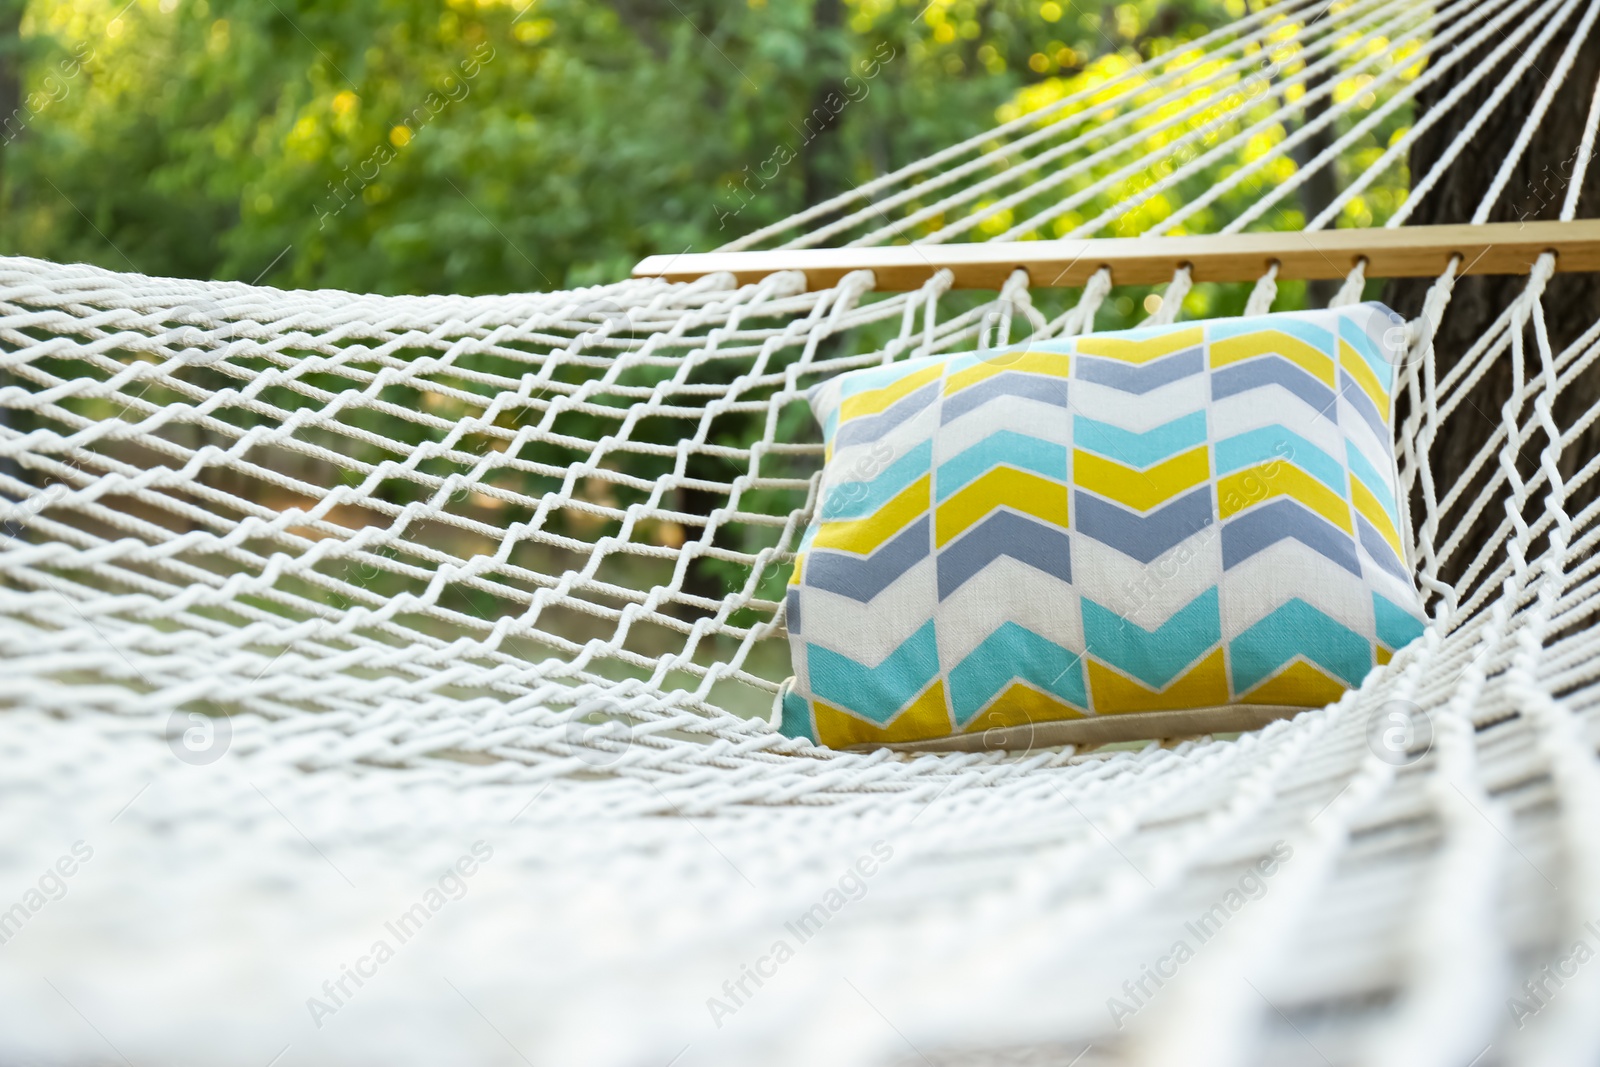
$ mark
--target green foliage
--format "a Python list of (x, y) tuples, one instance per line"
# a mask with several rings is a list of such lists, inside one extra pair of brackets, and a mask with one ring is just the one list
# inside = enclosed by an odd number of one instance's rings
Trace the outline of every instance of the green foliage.
[[(1223, 159), (1200, 156), (1296, 96), (1285, 82), (1253, 84), (1210, 63), (1185, 78), (1191, 96), (1131, 122), (1132, 137), (1113, 151), (1107, 124), (1162, 95), (1153, 88), (1119, 111), (1091, 93), (1144, 59), (1188, 63), (1187, 42), (1244, 13), (1243, 0), (1139, 0), (1093, 8), (1057, 0), (660, 0), (61, 0), (0, 3), (0, 251), (145, 273), (387, 293), (541, 291), (617, 280), (648, 253), (710, 249), (992, 127), (1087, 92), (1090, 98), (1061, 113), (1093, 134), (1076, 154), (1045, 166), (1060, 184), (1010, 207), (981, 198), (916, 223), (903, 238), (970, 224), (964, 238), (1137, 232), (1173, 220), (1187, 233), (1214, 229), (1296, 170), (1286, 157), (1189, 219), (1173, 218), (1292, 132), (1275, 125)], [(526, 365), (481, 353), (456, 359), (426, 391), (398, 384), (339, 416), (376, 439), (318, 430), (301, 439), (339, 462), (283, 452), (270, 461), (316, 485), (336, 466), (347, 484), (454, 428), (516, 384)], [(551, 544), (523, 540), (509, 562), (550, 574), (583, 563), (578, 548), (619, 531), (618, 511), (649, 497), (679, 441), (696, 433), (699, 412), (689, 406), (633, 424), (629, 441), (658, 449), (615, 453), (541, 527)], [(725, 485), (747, 468), (764, 416), (762, 394), (716, 420), (665, 509), (633, 530), (634, 543), (668, 549), (701, 537), (704, 518), (731, 504)], [(558, 489), (625, 413), (565, 411), (551, 429), (571, 437), (504, 454), (458, 504), (500, 529), (533, 519), (533, 509), (494, 493), (533, 498)], [(778, 527), (723, 526), (709, 552), (687, 568), (685, 590), (703, 609), (751, 582), (757, 598), (781, 599), (787, 566), (752, 575), (748, 555), (777, 543)], [(670, 581), (674, 559), (613, 552), (596, 578), (643, 589)], [(504, 440), (476, 432), (419, 468), (434, 477), (464, 473)], [(1187, 136), (1201, 164), (1172, 190), (1124, 208), (1175, 166), (1147, 161)], [(1339, 224), (1380, 223), (1404, 194), (1397, 174), (1366, 193)], [(1102, 307), (1098, 327), (1130, 326), (1151, 308), (1157, 290), (1120, 289)], [(1185, 304), (1190, 315), (1237, 313), (1249, 286), (1196, 286)], [(741, 510), (784, 516), (804, 501), (803, 487), (743, 490)], [(477, 588), (447, 597), (449, 609), (489, 617), (522, 607)], [(1409, 121), (1404, 109), (1375, 128), (1348, 158), (1368, 164)], [(776, 413), (779, 441), (815, 440), (818, 431), (802, 403)], [(593, 375), (615, 349), (607, 340), (556, 372), (566, 386)], [(804, 487), (812, 460), (769, 454), (760, 473)], [(426, 536), (463, 557), (491, 549), (479, 536), (440, 526)], [(677, 367), (633, 365), (616, 382), (642, 396)], [(393, 477), (374, 487), (376, 500), (399, 507), (425, 493), (415, 482)], [(259, 398), (288, 412), (323, 402), (322, 397), (275, 385)], [(502, 431), (541, 419), (546, 401), (536, 397), (499, 414)], [(548, 624), (575, 642), (602, 635), (595, 620), (576, 614)], [(1306, 204), (1290, 196), (1258, 226), (1302, 226)], [(852, 332), (862, 352), (894, 336), (898, 315)], [(741, 368), (711, 361), (695, 369), (695, 386), (729, 384)], [(1048, 318), (1072, 306), (1077, 293), (1044, 290), (1035, 299)], [(373, 568), (373, 596), (394, 596), (405, 585)], [(942, 304), (953, 315), (989, 297), (956, 292)], [(1362, 95), (1375, 71), (1346, 77), (1338, 92)], [(757, 345), (776, 322), (745, 322), (743, 342)], [(244, 427), (265, 416), (237, 407), (217, 414)], [(341, 390), (346, 379), (308, 374), (303, 386)], [(1066, 197), (1075, 201), (1035, 226), (1025, 221)], [(1202, 109), (1175, 127), (1160, 124), (1193, 103)], [(226, 383), (202, 367), (190, 371), (209, 389)], [(1300, 59), (1283, 55), (1277, 72), (1292, 80)], [(729, 621), (746, 626), (765, 616), (747, 607)], [(1279, 306), (1298, 303), (1302, 287), (1288, 283)], [(725, 657), (731, 650), (708, 640), (698, 654)], [(1225, 99), (1250, 87), (1242, 106)]]
[[(24, 91), (42, 102), (5, 149), (5, 251), (145, 272), (384, 292), (539, 290), (615, 279), (646, 253), (713, 246), (984, 128), (1029, 85), (1080, 74), (1100, 55), (1156, 54), (1228, 17), (1216, 3), (1127, 3), (1094, 15), (1052, 0), (822, 0), (729, 4), (707, 0), (514, 0), (361, 0), (336, 6), (300, 0), (72, 0), (32, 5), (23, 21)], [(81, 70), (63, 78), (62, 64), (81, 58)], [(849, 100), (833, 121), (829, 98)]]

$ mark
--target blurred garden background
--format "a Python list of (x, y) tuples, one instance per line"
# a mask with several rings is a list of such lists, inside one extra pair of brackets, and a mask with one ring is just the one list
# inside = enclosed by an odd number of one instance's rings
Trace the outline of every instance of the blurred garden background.
[[(1356, 140), (1248, 224), (1255, 229), (1300, 229), (1407, 129), (1411, 110), (1382, 106), (1424, 67), (1416, 43), (1356, 33), (1337, 39), (1337, 66), (1308, 74), (1293, 18), (1278, 18), (1235, 66), (1192, 42), (1246, 14), (1244, 0), (1147, 0), (1089, 5), (1058, 0), (622, 0), (0, 0), (0, 252), (148, 274), (390, 294), (545, 291), (617, 281), (649, 253), (712, 249), (960, 141), (1073, 96), (1087, 140), (1043, 163), (1053, 183), (1040, 200), (1005, 203), (984, 193), (955, 212), (917, 201), (892, 206), (898, 240), (1132, 235), (1166, 224), (1171, 233), (1216, 232), (1348, 132)], [(501, 354), (461, 355), (435, 389), (395, 383), (297, 436), (312, 448), (253, 450), (273, 486), (206, 463), (178, 493), (220, 493), (274, 513), (324, 502), (332, 486), (362, 487), (362, 506), (341, 505), (334, 518), (346, 528), (389, 528), (404, 506), (435, 498), (439, 479), (468, 473), (519, 429), (547, 418), (542, 394), (506, 407), (443, 454), (408, 460), (479, 414), (528, 364)], [(597, 577), (621, 589), (675, 588), (664, 604), (679, 622), (629, 631), (629, 647), (649, 659), (683, 648), (681, 630), (741, 595), (728, 626), (754, 626), (778, 607), (788, 564), (753, 571), (747, 561), (777, 542), (779, 526), (729, 523), (676, 580), (674, 550), (701, 537), (765, 417), (748, 409), (718, 418), (666, 502), (675, 518), (644, 522), (609, 554)], [(590, 407), (561, 414), (551, 437), (507, 451), (451, 499), (451, 514), (406, 525), (385, 556), (465, 560), (495, 552), (499, 532), (530, 521), (622, 414)], [(657, 450), (610, 453), (508, 556), (526, 575), (571, 573), (671, 468), (675, 446), (696, 431), (695, 408), (635, 425), (631, 440)], [(314, 376), (261, 388), (255, 400), (214, 412), (234, 428), (185, 431), (182, 449), (227, 444), (275, 413), (319, 409), (346, 380)], [(225, 366), (196, 365), (142, 388), (140, 411), (186, 402), (185, 388), (216, 392), (297, 353), (236, 352)], [(459, 616), (443, 640), (527, 608), (526, 594), (478, 579), (451, 584), (438, 603)], [(771, 455), (761, 473), (791, 484), (743, 492), (740, 508), (781, 517), (801, 507), (819, 456)], [(1408, 179), (1404, 155), (1332, 218), (1340, 226), (1380, 225), (1402, 201)], [(331, 556), (338, 578), (375, 603), (425, 588), (431, 568), (396, 573)], [(612, 634), (610, 619), (551, 609), (539, 619), (565, 652)], [(1160, 287), (1119, 287), (1095, 320), (1100, 329), (1130, 326), (1158, 306)], [(554, 379), (569, 390), (646, 336), (624, 328), (591, 345), (601, 359), (567, 361)], [(1251, 285), (1202, 284), (1189, 291), (1182, 309), (1191, 317), (1239, 312)], [(827, 357), (873, 351), (894, 336), (899, 316), (828, 340)], [(778, 439), (815, 444), (819, 434), (803, 401), (782, 407)], [(644, 396), (674, 368), (640, 363), (616, 382)], [(786, 647), (768, 640), (750, 669), (772, 679), (787, 674)], [(725, 632), (695, 647), (703, 662), (726, 661), (738, 643)], [(1040, 290), (1034, 300), (1052, 318), (1076, 301), (1075, 292)], [(85, 419), (129, 418), (97, 400), (70, 402)], [(726, 385), (738, 368), (707, 363), (695, 384)], [(1108, 85), (1149, 59), (1132, 100)], [(1320, 296), (1291, 281), (1279, 289), (1279, 309)], [(6, 413), (17, 433), (46, 425), (35, 411)], [(989, 298), (960, 292), (942, 303), (951, 314)], [(723, 701), (764, 715), (770, 693)], [(531, 661), (550, 651), (517, 638), (505, 645)], [(405, 456), (409, 477), (371, 474)], [(1271, 150), (1298, 130), (1308, 134), (1291, 154)], [(1010, 148), (977, 165), (1004, 170)], [(350, 609), (347, 592), (325, 597), (331, 609)], [(137, 462), (168, 466), (170, 456), (137, 454)]]
[[(385, 294), (541, 292), (618, 281), (645, 255), (716, 248), (968, 138), (984, 138), (956, 195), (877, 204), (838, 244), (883, 221), (883, 240), (1033, 239), (1255, 229), (1383, 225), (1454, 132), (1438, 125), (1405, 151), (1396, 142), (1462, 75), (1423, 85), (1415, 107), (1397, 98), (1425, 69), (1424, 7), (1401, 0), (1283, 3), (1232, 59), (1195, 42), (1252, 12), (1242, 0), (348, 0), (0, 0), (0, 252), (146, 274)], [(516, 583), (577, 573), (607, 544), (595, 579), (618, 604), (664, 588), (660, 611), (625, 634), (633, 662), (586, 668), (646, 674), (707, 616), (727, 616), (692, 653), (703, 664), (728, 662), (739, 633), (776, 612), (789, 572), (781, 523), (804, 507), (820, 458), (819, 433), (800, 392), (784, 398), (771, 434), (793, 450), (762, 459), (763, 486), (739, 491), (738, 509), (779, 521), (715, 523), (764, 432), (769, 385), (704, 427), (694, 403), (628, 422), (630, 449), (599, 448), (639, 399), (681, 371), (659, 352), (611, 374), (613, 357), (657, 341), (649, 329), (609, 320), (597, 302), (596, 331), (508, 342), (359, 395), (339, 372), (377, 374), (372, 353), (252, 389), (248, 401), (217, 407), (206, 426), (174, 420), (162, 453), (107, 435), (106, 462), (169, 469), (209, 446), (215, 455), (258, 426), (310, 412), (292, 447), (254, 447), (249, 478), (228, 463), (200, 462), (170, 490), (194, 507), (178, 519), (156, 508), (143, 517), (187, 534), (224, 498), (243, 516), (306, 511), (347, 493), (315, 536), (377, 528), (388, 567), (332, 552), (320, 563), (334, 593), (311, 581), (295, 594), (339, 612), (425, 592), (437, 567), (494, 555), (512, 530), (508, 582), (472, 576), (447, 584), (436, 603), (456, 615), (433, 635), (448, 641), (526, 612), (533, 594)], [(313, 353), (243, 346), (217, 365), (205, 359), (146, 379), (126, 410), (94, 397), (64, 400), (74, 420), (129, 420), (219, 394)], [(609, 614), (552, 608), (537, 617), (542, 636), (503, 644), (528, 661), (614, 639), (614, 603)], [(1533, 152), (1500, 219), (1555, 210), (1538, 171), (1577, 141), (1567, 110)], [(1491, 172), (1466, 158), (1411, 221), (1461, 221)], [(1094, 319), (1098, 329), (1129, 327), (1160, 306), (1162, 287), (1118, 286)], [(874, 354), (897, 335), (899, 313), (828, 338), (817, 359)], [(1239, 313), (1252, 285), (1195, 284), (1181, 309), (1190, 318)], [(1504, 303), (1463, 285), (1450, 351), (1463, 351)], [(728, 357), (699, 364), (685, 396), (725, 389), (742, 367)], [(18, 485), (87, 484), (93, 472), (10, 465)], [(787, 645), (770, 634), (746, 667), (769, 680), (787, 674)], [(501, 403), (554, 346), (567, 351), (545, 389)], [(1306, 23), (1347, 6), (1353, 14), (1309, 58), (1301, 51)], [(1282, 283), (1277, 309), (1324, 303), (1338, 283)], [(1480, 135), (1484, 158), (1503, 158), (1519, 124), (1496, 121)], [(1387, 291), (1374, 279), (1365, 291), (1415, 315), (1425, 283)], [(195, 308), (136, 327), (167, 339), (188, 336)], [(16, 435), (55, 425), (26, 404), (0, 416)], [(1032, 298), (1048, 319), (1075, 305), (1077, 292), (1041, 289)], [(604, 373), (615, 387), (581, 406), (552, 404)], [(630, 511), (675, 478), (658, 515), (626, 528)], [(1038, 190), (1004, 199), (1002, 177), (1017, 163)], [(953, 292), (939, 304), (947, 320), (993, 296)], [(753, 691), (721, 705), (764, 715), (771, 693)], [(689, 354), (711, 328), (704, 322), (660, 349)], [(1524, 112), (1544, 81), (1529, 75), (1508, 110)], [(28, 373), (82, 375), (83, 368), (40, 358)], [(751, 353), (772, 322), (742, 324)], [(402, 361), (436, 354), (421, 344), (382, 357)], [(222, 556), (204, 562), (226, 581), (238, 565)], [(984, 132), (1009, 121), (1022, 127), (991, 141)], [(0, 388), (33, 381), (0, 369)], [(117, 358), (161, 362), (143, 348)], [(676, 473), (678, 446), (698, 437)], [(432, 634), (436, 617), (407, 620)]]
[[(1185, 44), (1245, 12), (1243, 0), (1143, 0), (1112, 4), (1033, 0), (349, 0), (336, 4), (291, 0), (0, 0), (1, 251), (144, 273), (386, 293), (542, 291), (616, 280), (650, 252), (709, 249), (989, 127), (1116, 76), (1144, 58), (1184, 54)], [(1100, 228), (1102, 237), (1143, 229), (1292, 132), (1280, 126), (1256, 136), (1245, 150)], [(1403, 165), (1344, 209), (1337, 225), (1379, 225), (1404, 196)], [(1297, 228), (1338, 186), (1334, 173), (1308, 184), (1252, 228)], [(1123, 181), (1030, 237), (1062, 236), (1149, 175)], [(1346, 165), (1361, 165), (1407, 125), (1402, 107)], [(1233, 216), (1226, 199), (1186, 220), (1177, 232), (1207, 232)], [(1101, 326), (1131, 323), (1143, 311), (1125, 295), (1108, 305)], [(1377, 70), (1341, 82), (1335, 100), (1361, 95)], [(1002, 212), (964, 239), (1002, 233), (1013, 221)], [(1268, 78), (1257, 103), (1263, 114), (1284, 102)], [(1281, 183), (1296, 167), (1285, 157), (1258, 179)], [(1152, 148), (1199, 121), (1152, 134)], [(1066, 188), (1080, 188), (1103, 176), (1089, 172)], [(1243, 107), (1233, 127), (1249, 125), (1253, 108)], [(1198, 287), (1195, 312), (1214, 297)]]

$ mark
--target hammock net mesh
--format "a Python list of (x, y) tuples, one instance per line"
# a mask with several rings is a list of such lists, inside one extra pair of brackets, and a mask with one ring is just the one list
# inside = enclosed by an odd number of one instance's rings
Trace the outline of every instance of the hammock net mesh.
[[(10, 257), (0, 263), (0, 1061), (55, 1063), (1577, 1063), (1600, 1054), (1600, 862), (1594, 615), (1600, 600), (1594, 420), (1600, 321), (1554, 331), (1554, 260), (1547, 255), (1487, 313), (1453, 268), (1431, 283), (1404, 337), (1396, 421), (1408, 544), (1433, 620), (1423, 637), (1338, 703), (1242, 736), (1096, 749), (930, 755), (832, 752), (776, 734), (766, 718), (788, 664), (780, 593), (815, 496), (822, 451), (803, 393), (830, 374), (912, 356), (1087, 331), (1114, 290), (1102, 274), (1082, 290), (953, 293), (943, 273), (914, 293), (878, 294), (865, 273), (808, 293), (803, 278), (643, 280), (550, 295), (387, 297), (152, 278)], [(1300, 185), (1336, 171), (1339, 194), (1297, 224), (1324, 228), (1428, 136), (1443, 147), (1388, 223), (1401, 226), (1459, 158), (1492, 173), (1473, 222), (1522, 194), (1529, 146), (1555, 115), (1573, 116), (1569, 192), (1549, 213), (1573, 219), (1595, 135), (1594, 74), (1583, 58), (1600, 0), (1358, 1), (1335, 7), (1288, 1), (737, 242), (732, 249), (1237, 230), (1279, 226)], [(1182, 270), (1148, 307), (1170, 322), (1192, 285)], [(1271, 272), (1244, 298), (1245, 315), (1273, 305)], [(1510, 150), (1483, 160), (1474, 139), (1506, 129)], [(1398, 708), (1408, 744), (1379, 743)], [(1359, 267), (1332, 299), (1362, 299)], [(1482, 322), (1464, 346), (1452, 321)]]

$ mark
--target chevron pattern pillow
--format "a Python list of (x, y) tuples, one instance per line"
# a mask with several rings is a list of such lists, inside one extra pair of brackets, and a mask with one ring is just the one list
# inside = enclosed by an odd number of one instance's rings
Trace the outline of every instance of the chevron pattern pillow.
[(816, 514), (801, 542), (786, 602), (795, 675), (775, 709), (779, 730), (831, 746), (903, 742), (1083, 716), (1252, 704), (1320, 706), (1335, 699), (1422, 631), (1421, 606), (1402, 538), (1390, 418), (1391, 363), (1384, 358), (1383, 335), (1396, 318), (1381, 304), (1190, 323), (1048, 341), (996, 352), (917, 359), (851, 372), (816, 386), (809, 399), (824, 432), (827, 459)]

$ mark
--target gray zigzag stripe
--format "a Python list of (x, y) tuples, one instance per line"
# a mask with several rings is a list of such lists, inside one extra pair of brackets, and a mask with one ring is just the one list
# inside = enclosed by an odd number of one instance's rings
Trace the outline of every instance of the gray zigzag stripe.
[(1037, 401), (1064, 408), (1068, 407), (1068, 385), (1066, 379), (1020, 372), (1004, 372), (945, 398), (941, 413), (942, 426), (1002, 396), (1013, 396)]
[(803, 580), (805, 585), (842, 595), (866, 604), (929, 554), (931, 517), (925, 514), (871, 555), (863, 558), (850, 553), (814, 549), (807, 559)]
[(1167, 356), (1143, 366), (1132, 365), (1113, 360), (1084, 356), (1078, 356), (1075, 376), (1081, 380), (1098, 384), (1136, 395), (1142, 395), (1175, 381), (1201, 373), (1205, 369), (1203, 349), (1196, 347)]
[(939, 597), (941, 602), (999, 557), (1008, 556), (1067, 583), (1071, 583), (1070, 538), (1066, 531), (1047, 523), (1039, 522), (1009, 511), (997, 511), (941, 551), (937, 558)]
[(1359, 577), (1361, 573), (1354, 544), (1348, 536), (1295, 501), (1280, 499), (1256, 508), (1227, 522), (1222, 529), (1223, 569), (1227, 571), (1281, 540), (1292, 538)]
[(1380, 440), (1387, 440), (1389, 436), (1389, 429), (1384, 423), (1371, 399), (1354, 381), (1349, 375), (1341, 371), (1341, 391), (1346, 400), (1350, 403), (1369, 425)]
[(799, 635), (801, 631), (801, 605), (802, 599), (798, 588), (790, 588), (787, 594), (787, 610), (785, 615), (787, 632), (791, 635)]
[(1322, 414), (1327, 415), (1335, 404), (1334, 392), (1302, 369), (1282, 357), (1268, 356), (1214, 371), (1211, 376), (1213, 400), (1218, 400), (1254, 389), (1276, 384), (1290, 391)]
[(1407, 583), (1413, 580), (1396, 557), (1393, 549), (1370, 523), (1357, 516), (1356, 521), (1361, 542), (1371, 559), (1383, 570)]
[(1211, 486), (1206, 485), (1144, 516), (1080, 491), (1075, 493), (1076, 519), (1074, 529), (1144, 563), (1148, 564), (1179, 543), (1208, 526), (1214, 521)]
[(856, 417), (843, 423), (837, 432), (834, 445), (836, 451), (851, 445), (869, 443), (878, 440), (926, 408), (937, 399), (942, 383), (936, 380), (906, 395), (882, 412), (872, 415)]

